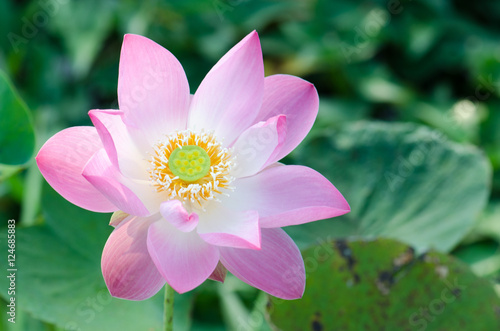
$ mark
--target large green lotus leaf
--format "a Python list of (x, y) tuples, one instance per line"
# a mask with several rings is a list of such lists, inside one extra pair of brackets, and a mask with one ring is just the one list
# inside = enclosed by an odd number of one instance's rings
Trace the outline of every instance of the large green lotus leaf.
[[(1, 70), (0, 73), (0, 165), (22, 165), (28, 162), (33, 155), (35, 142), (35, 137), (29, 112), (27, 107), (20, 97), (8, 78)], [(0, 177), (6, 177), (6, 174), (11, 172), (12, 167), (3, 169), (5, 170), (0, 169)]]
[(486, 203), (491, 179), (491, 168), (485, 156), (476, 148), (447, 141), (442, 134), (426, 127), (410, 124), (371, 122), (359, 122), (348, 125), (337, 131), (322, 133), (304, 143), (293, 155), (292, 161), (312, 167), (327, 177), (343, 194), (351, 206), (351, 212), (339, 218), (286, 228), (301, 247), (329, 238), (359, 237), (363, 238), (386, 237), (393, 238), (411, 245), (419, 252), (431, 247), (446, 252), (451, 250), (471, 228)]
[(349, 242), (344, 240), (332, 241), (310, 248), (303, 253), (307, 276), (305, 294), (301, 300), (289, 301), (272, 298), (268, 305), (268, 312), (271, 322), (280, 330), (292, 331), (297, 330), (409, 330), (445, 331), (452, 330), (500, 330), (500, 301), (489, 281), (478, 277), (465, 264), (450, 256), (433, 251), (417, 256), (409, 246), (390, 239), (379, 239), (374, 241), (357, 241)]
[[(128, 301), (111, 297), (106, 287), (101, 273), (100, 262), (103, 246), (112, 229), (108, 224), (110, 215), (88, 212), (67, 202), (47, 185), (44, 185), (42, 203), (46, 225), (26, 228), (17, 228), (16, 239), (17, 286), (16, 297), (18, 308), (31, 313), (34, 317), (56, 325), (67, 330), (92, 331), (96, 330), (123, 331), (150, 330), (161, 330), (163, 317), (162, 292), (150, 299), (143, 301)], [(193, 296), (184, 295), (176, 297), (177, 302), (176, 306), (183, 309), (176, 312), (177, 330), (189, 330), (189, 324), (189, 307)], [(0, 283), (1, 288), (8, 288), (7, 277), (1, 277)], [(1, 247), (7, 247), (4, 228), (0, 243)], [(5, 291), (1, 291), (1, 296), (7, 299)]]

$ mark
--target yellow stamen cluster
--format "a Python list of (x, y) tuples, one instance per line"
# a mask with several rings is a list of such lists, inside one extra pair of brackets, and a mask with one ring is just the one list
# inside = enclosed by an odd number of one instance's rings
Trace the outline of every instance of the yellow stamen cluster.
[[(150, 179), (158, 192), (167, 192), (170, 199), (178, 199), (184, 202), (196, 202), (201, 206), (207, 201), (216, 199), (216, 194), (224, 194), (224, 189), (231, 189), (230, 184), (234, 178), (230, 176), (230, 171), (234, 164), (231, 156), (231, 152), (228, 148), (224, 148), (216, 139), (213, 134), (204, 132), (196, 133), (185, 130), (167, 136), (161, 140), (154, 146), (152, 156), (150, 161), (151, 165), (149, 169)], [(207, 174), (201, 178), (192, 181), (193, 178), (183, 179), (173, 173), (168, 163), (173, 152), (177, 149), (175, 154), (185, 146), (196, 146), (204, 150), (207, 154), (210, 160), (210, 168)], [(177, 167), (171, 166), (175, 173)], [(183, 150), (189, 150), (194, 148), (190, 147)], [(174, 154), (174, 159), (178, 161)]]

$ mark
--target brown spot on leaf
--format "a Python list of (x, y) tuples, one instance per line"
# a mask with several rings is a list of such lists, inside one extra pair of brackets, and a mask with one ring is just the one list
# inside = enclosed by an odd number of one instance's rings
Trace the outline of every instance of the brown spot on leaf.
[(385, 271), (381, 271), (378, 275), (376, 282), (377, 287), (379, 290), (383, 295), (388, 295), (390, 291), (391, 286), (394, 284), (394, 280), (393, 273), (391, 272)]
[(378, 278), (380, 282), (385, 283), (389, 285), (392, 285), (394, 282), (394, 278), (392, 273), (387, 271), (383, 271), (379, 273), (379, 277)]
[(338, 251), (341, 256), (341, 257), (345, 259), (349, 270), (352, 270), (354, 266), (356, 263), (356, 261), (352, 255), (352, 251), (348, 245), (346, 240), (338, 240), (334, 242), (335, 247)]
[(449, 270), (447, 266), (443, 265), (439, 265), (435, 267), (435, 270), (438, 275), (441, 279), (446, 278), (449, 272)]
[(384, 295), (388, 295), (392, 286), (408, 272), (417, 262), (421, 261), (425, 261), (428, 259), (428, 255), (425, 253), (417, 257), (415, 255), (415, 251), (412, 247), (408, 247), (404, 252), (393, 259), (393, 265), (392, 269), (379, 271), (376, 281), (376, 285), (379, 291)]
[(459, 298), (461, 294), (461, 290), (457, 288), (456, 288), (451, 291), (454, 296), (458, 298), (458, 296)]
[(313, 320), (311, 324), (311, 330), (314, 331), (322, 331), (323, 329), (323, 325), (321, 321), (321, 314), (320, 312), (316, 312)]
[(418, 260), (423, 261), (425, 262), (427, 257), (427, 253), (425, 253), (421, 254), (419, 257), (418, 255)]
[(313, 321), (312, 324), (312, 330), (315, 331), (321, 331), (323, 330), (323, 326), (320, 322), (316, 321)]
[(407, 250), (393, 260), (393, 262), (394, 266), (399, 267), (401, 267), (408, 264), (413, 261), (413, 260), (415, 257), (414, 253), (415, 253), (414, 249), (411, 247), (410, 246)]

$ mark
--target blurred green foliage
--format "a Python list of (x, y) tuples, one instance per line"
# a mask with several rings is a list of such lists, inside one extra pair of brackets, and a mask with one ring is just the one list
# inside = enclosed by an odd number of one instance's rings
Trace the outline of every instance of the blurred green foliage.
[(352, 212), (335, 219), (313, 222), (297, 227), (289, 227), (288, 231), (299, 245), (309, 244), (320, 238), (342, 238), (351, 237), (365, 238), (384, 237), (393, 238), (409, 244), (420, 254), (431, 248), (447, 253), (456, 246), (475, 224), (476, 217), (484, 208), (487, 202), (491, 175), (489, 164), (480, 151), (470, 146), (451, 143), (440, 132), (408, 123), (358, 122), (344, 125), (341, 129), (332, 132), (324, 130), (311, 133), (306, 143), (294, 151), (293, 161), (314, 168), (331, 180), (349, 202)]
[[(0, 71), (0, 98), (1, 102), (0, 115), (2, 122), (0, 126), (0, 144), (2, 148), (0, 151), (0, 164), (9, 166), (22, 165), (28, 162), (32, 157), (35, 141), (34, 131), (29, 111), (19, 97), (6, 76)], [(0, 178), (6, 177), (0, 169)]]
[[(20, 233), (26, 236), (19, 243), (20, 264), (24, 260), (25, 272), (19, 281), (30, 290), (21, 294), (17, 325), (8, 325), (3, 318), (0, 330), (78, 330), (67, 323), (74, 322), (83, 330), (126, 330), (127, 319), (147, 310), (151, 329), (159, 327), (158, 298), (136, 305), (116, 301), (91, 310), (97, 316), (86, 323), (85, 301), (97, 297), (104, 288), (99, 272), (100, 252), (110, 229), (103, 224), (109, 216), (94, 215), (66, 205), (44, 186), (40, 173), (31, 159), (34, 127), (37, 149), (54, 133), (69, 126), (91, 124), (86, 112), (95, 108), (118, 108), (116, 93), (120, 47), (125, 32), (146, 35), (171, 51), (182, 63), (194, 92), (206, 73), (227, 50), (253, 29), (258, 31), (262, 43), (266, 75), (281, 73), (296, 75), (314, 83), (320, 94), (320, 113), (309, 138), (284, 162), (306, 164), (322, 172), (345, 193), (354, 211), (343, 218), (288, 229), (302, 247), (317, 244), (320, 233), (327, 238), (385, 236), (410, 244), (421, 251), (434, 247), (452, 253), (467, 263), (475, 274), (492, 282), (500, 282), (500, 99), (500, 2), (453, 0), (378, 0), (356, 1), (302, 0), (294, 1), (208, 0), (139, 1), (125, 0), (49, 0), (17, 1), (0, 1), (0, 69), (11, 83), (0, 85), (0, 149), (0, 223), (16, 218)], [(253, 289), (230, 277), (223, 286), (209, 282), (178, 301), (178, 330), (269, 330), (263, 316), (267, 299)], [(435, 141), (439, 137), (438, 152), (413, 168), (407, 176), (398, 173), (400, 166), (411, 159), (411, 152)], [(4, 134), (10, 130), (25, 136), (15, 139), (19, 146), (13, 154), (11, 136)], [(397, 177), (386, 177), (387, 172), (404, 178), (399, 187), (391, 191), (389, 183), (400, 183)], [(419, 302), (429, 302), (435, 297), (420, 293)], [(407, 330), (419, 330), (408, 322)], [(68, 241), (68, 233), (78, 236)], [(4, 154), (17, 156), (3, 159)]]

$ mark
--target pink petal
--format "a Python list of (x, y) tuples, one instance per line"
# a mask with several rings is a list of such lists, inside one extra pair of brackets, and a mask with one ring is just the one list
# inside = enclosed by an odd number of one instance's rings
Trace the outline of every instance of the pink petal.
[(137, 128), (139, 132), (147, 135), (147, 139), (152, 146), (162, 135), (186, 128), (190, 97), (188, 81), (181, 65), (175, 57), (166, 49), (147, 38), (127, 33), (124, 38), (120, 58), (118, 88), (118, 99), (120, 108), (124, 113), (124, 121), (128, 126)]
[(151, 225), (148, 232), (147, 246), (151, 257), (153, 261), (162, 275), (167, 281), (177, 292), (182, 293), (189, 291), (200, 285), (209, 277), (216, 267), (219, 260), (219, 251), (217, 247), (208, 244), (203, 241), (195, 231), (189, 232), (183, 232), (179, 231), (168, 222), (163, 219)]
[(227, 275), (227, 269), (223, 266), (221, 262), (219, 261), (217, 265), (217, 266), (213, 272), (209, 277), (209, 279), (223, 283), (224, 283), (226, 275)]
[(111, 163), (104, 149), (101, 149), (91, 158), (85, 167), (82, 174), (90, 183), (110, 201), (121, 210), (129, 214), (137, 216), (147, 216), (151, 214), (134, 192), (129, 188), (130, 184)]
[(255, 250), (228, 248), (220, 248), (221, 258), (222, 264), (234, 275), (243, 281), (274, 296), (288, 300), (301, 298), (305, 288), (305, 274), (304, 263), (299, 250), (293, 241), (282, 229), (277, 228), (275, 229), (262, 229), (262, 246), (261, 250)]
[(220, 203), (210, 210), (199, 214), (200, 220), (197, 230), (201, 238), (212, 245), (233, 247), (238, 248), (260, 249), (260, 244), (261, 240), (260, 236), (259, 217), (258, 213), (250, 210), (244, 211), (235, 211), (225, 208)]
[(146, 159), (145, 151), (151, 147), (148, 144), (147, 148), (139, 148), (129, 132), (127, 126), (123, 123), (122, 118), (123, 112), (118, 110), (90, 110), (89, 115), (98, 132), (105, 149), (112, 164), (118, 169), (127, 177), (145, 180), (149, 179), (147, 170), (149, 163)]
[(101, 266), (104, 279), (107, 286), (111, 294), (115, 297), (131, 300), (144, 300), (156, 294), (165, 284), (165, 280), (158, 271), (149, 254), (147, 247), (147, 231), (151, 223), (154, 222), (154, 218), (144, 218), (134, 217), (129, 221), (122, 224), (113, 231), (107, 241), (103, 251)]
[(237, 165), (231, 174), (237, 178), (250, 176), (255, 174), (268, 165), (269, 159), (275, 159), (275, 155), (280, 151), (286, 135), (286, 117), (282, 114), (269, 119), (265, 122), (260, 122), (249, 128), (240, 135), (233, 147)]
[(59, 132), (49, 139), (43, 146), (36, 157), (36, 161), (41, 173), (47, 181), (59, 194), (72, 203), (82, 208), (97, 212), (109, 212), (116, 211), (118, 208), (112, 203), (81, 175), (83, 169), (88, 160), (103, 146), (94, 127), (72, 127)]
[(281, 114), (286, 115), (287, 121), (287, 136), (281, 149), (270, 162), (274, 162), (279, 160), (291, 152), (305, 137), (310, 130), (317, 116), (319, 104), (319, 98), (316, 90), (313, 84), (294, 76), (286, 75), (274, 75), (265, 78), (263, 102), (257, 120), (262, 121), (274, 116)]
[(102, 140), (107, 154), (112, 164), (123, 176), (119, 175), (120, 181), (128, 187), (142, 202), (148, 210), (152, 213), (158, 212), (160, 204), (166, 199), (166, 193), (158, 193), (150, 184), (148, 168), (150, 165), (145, 151), (152, 146), (145, 147), (141, 144), (137, 145), (137, 139), (133, 139), (129, 132), (128, 128), (122, 121), (122, 112), (117, 110), (91, 110), (89, 114)]
[(299, 224), (342, 215), (350, 211), (350, 207), (342, 195), (327, 179), (317, 172), (307, 167), (288, 165), (284, 166), (269, 167), (254, 176), (238, 179), (234, 183), (235, 191), (231, 193), (229, 198), (224, 198), (223, 203), (229, 205), (236, 210), (258, 210), (261, 228), (273, 228)]
[(188, 128), (196, 130), (214, 130), (219, 139), (224, 139), (225, 145), (230, 145), (241, 133), (255, 122), (257, 111), (261, 106), (264, 84), (264, 77), (262, 53), (257, 32), (253, 31), (224, 55), (205, 77), (195, 94), (191, 102)]
[(189, 214), (185, 209), (182, 204), (179, 200), (169, 200), (171, 201), (166, 201), (161, 204), (160, 209), (161, 214), (165, 220), (169, 221), (173, 225), (179, 230), (183, 232), (189, 232), (193, 230), (197, 226), (198, 222), (198, 214), (194, 213)]

